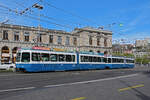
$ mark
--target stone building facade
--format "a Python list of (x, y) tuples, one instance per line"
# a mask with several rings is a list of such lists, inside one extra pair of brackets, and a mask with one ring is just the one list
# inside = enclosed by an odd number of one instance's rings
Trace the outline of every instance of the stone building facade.
[(138, 47), (143, 47), (148, 46), (148, 45), (150, 42), (150, 38), (146, 38), (143, 40), (136, 40), (135, 42), (135, 46)]
[(135, 44), (135, 48), (134, 53), (135, 57), (143, 57), (148, 55), (149, 57), (150, 53), (150, 38), (146, 38), (142, 40), (136, 40)]
[(86, 27), (84, 28), (76, 28), (73, 32), (73, 34), (77, 35), (78, 37), (79, 35), (79, 42), (78, 47), (80, 48), (77, 48), (81, 51), (85, 51), (94, 52), (103, 53), (107, 51), (110, 55), (112, 51), (111, 47), (112, 49), (112, 32), (110, 31), (95, 29), (90, 27)]
[(87, 27), (85, 28), (77, 28), (71, 32), (67, 32), (59, 30), (54, 30), (38, 27), (32, 27), (16, 25), (5, 24), (1, 24), (0, 27), (0, 60), (2, 63), (6, 63), (11, 62), (9, 61), (15, 62), (15, 60), (17, 48), (30, 48), (34, 46), (43, 46), (51, 48), (51, 50), (55, 50), (60, 51), (58, 50), (71, 51), (82, 51), (99, 52), (103, 53), (107, 51), (109, 53), (111, 53), (112, 41), (112, 32), (108, 31), (100, 30)]

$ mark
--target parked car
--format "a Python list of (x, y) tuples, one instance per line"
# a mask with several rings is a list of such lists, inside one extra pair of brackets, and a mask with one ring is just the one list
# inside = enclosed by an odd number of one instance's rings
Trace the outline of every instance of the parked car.
[(0, 69), (3, 69), (7, 70), (11, 69), (15, 69), (15, 64), (10, 63), (6, 63), (4, 64), (0, 64)]

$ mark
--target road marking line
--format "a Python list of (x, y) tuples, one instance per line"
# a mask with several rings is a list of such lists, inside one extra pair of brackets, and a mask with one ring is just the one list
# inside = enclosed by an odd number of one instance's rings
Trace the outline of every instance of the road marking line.
[(73, 100), (83, 100), (87, 98), (85, 97), (79, 97), (81, 98), (70, 99)]
[(83, 84), (91, 83), (98, 82), (111, 80), (123, 78), (133, 77), (139, 75), (137, 74), (130, 74), (132, 75), (121, 76), (109, 78), (100, 79), (96, 80), (84, 81), (71, 83), (60, 84), (54, 85), (49, 85), (43, 87), (57, 87), (70, 85)]
[(124, 88), (117, 90), (120, 92), (132, 89), (134, 88), (143, 87), (145, 86), (142, 84), (134, 86), (133, 86), (125, 88)]
[(34, 89), (36, 87), (28, 87), (26, 88), (22, 88), (10, 89), (4, 90), (0, 90), (0, 93), (5, 92), (17, 91), (22, 90)]
[(28, 75), (34, 75), (32, 74), (14, 74), (10, 75), (0, 75), (0, 77), (3, 76), (20, 76), (25, 75), (23, 76)]

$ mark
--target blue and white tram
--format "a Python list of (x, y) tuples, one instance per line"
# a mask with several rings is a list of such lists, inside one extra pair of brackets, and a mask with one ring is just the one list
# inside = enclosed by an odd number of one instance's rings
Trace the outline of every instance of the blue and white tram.
[(29, 72), (33, 72), (50, 71), (55, 71), (72, 70), (76, 70), (79, 69), (75, 66), (77, 66), (77, 54), (75, 53), (71, 53), (57, 52), (53, 52), (41, 50), (19, 50), (17, 54), (16, 66), (16, 70), (19, 71)]
[(132, 58), (125, 58), (125, 65), (127, 68), (131, 68), (135, 67), (134, 64), (134, 59)]
[(134, 66), (134, 59), (132, 58), (118, 57), (108, 57), (104, 59), (105, 61), (105, 66), (107, 69), (120, 68), (133, 68)]
[(25, 49), (21, 49), (17, 51), (16, 68), (17, 71), (30, 72), (35, 72), (54, 71), (59, 71), (78, 70), (83, 70), (96, 69), (100, 69), (111, 68), (109, 69), (116, 68), (133, 68), (134, 66), (134, 60), (129, 58), (113, 57), (105, 57), (102, 55), (95, 54), (89, 53), (77, 53), (71, 52), (73, 53), (65, 52), (57, 52), (42, 50)]
[(79, 54), (79, 65), (78, 65), (81, 70), (94, 69), (105, 69), (105, 67), (104, 56), (95, 54)]

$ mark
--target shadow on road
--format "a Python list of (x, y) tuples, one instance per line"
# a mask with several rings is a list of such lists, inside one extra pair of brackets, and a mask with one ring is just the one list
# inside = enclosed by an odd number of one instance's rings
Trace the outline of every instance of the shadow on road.
[[(136, 96), (142, 100), (150, 100), (150, 96), (148, 96), (143, 93), (137, 89), (136, 88), (132, 88), (132, 89), (136, 94)], [(131, 87), (131, 85), (130, 85), (126, 82), (122, 80), (120, 80), (121, 83), (126, 85), (127, 87)]]
[(148, 77), (150, 77), (150, 70), (148, 70), (142, 73)]

